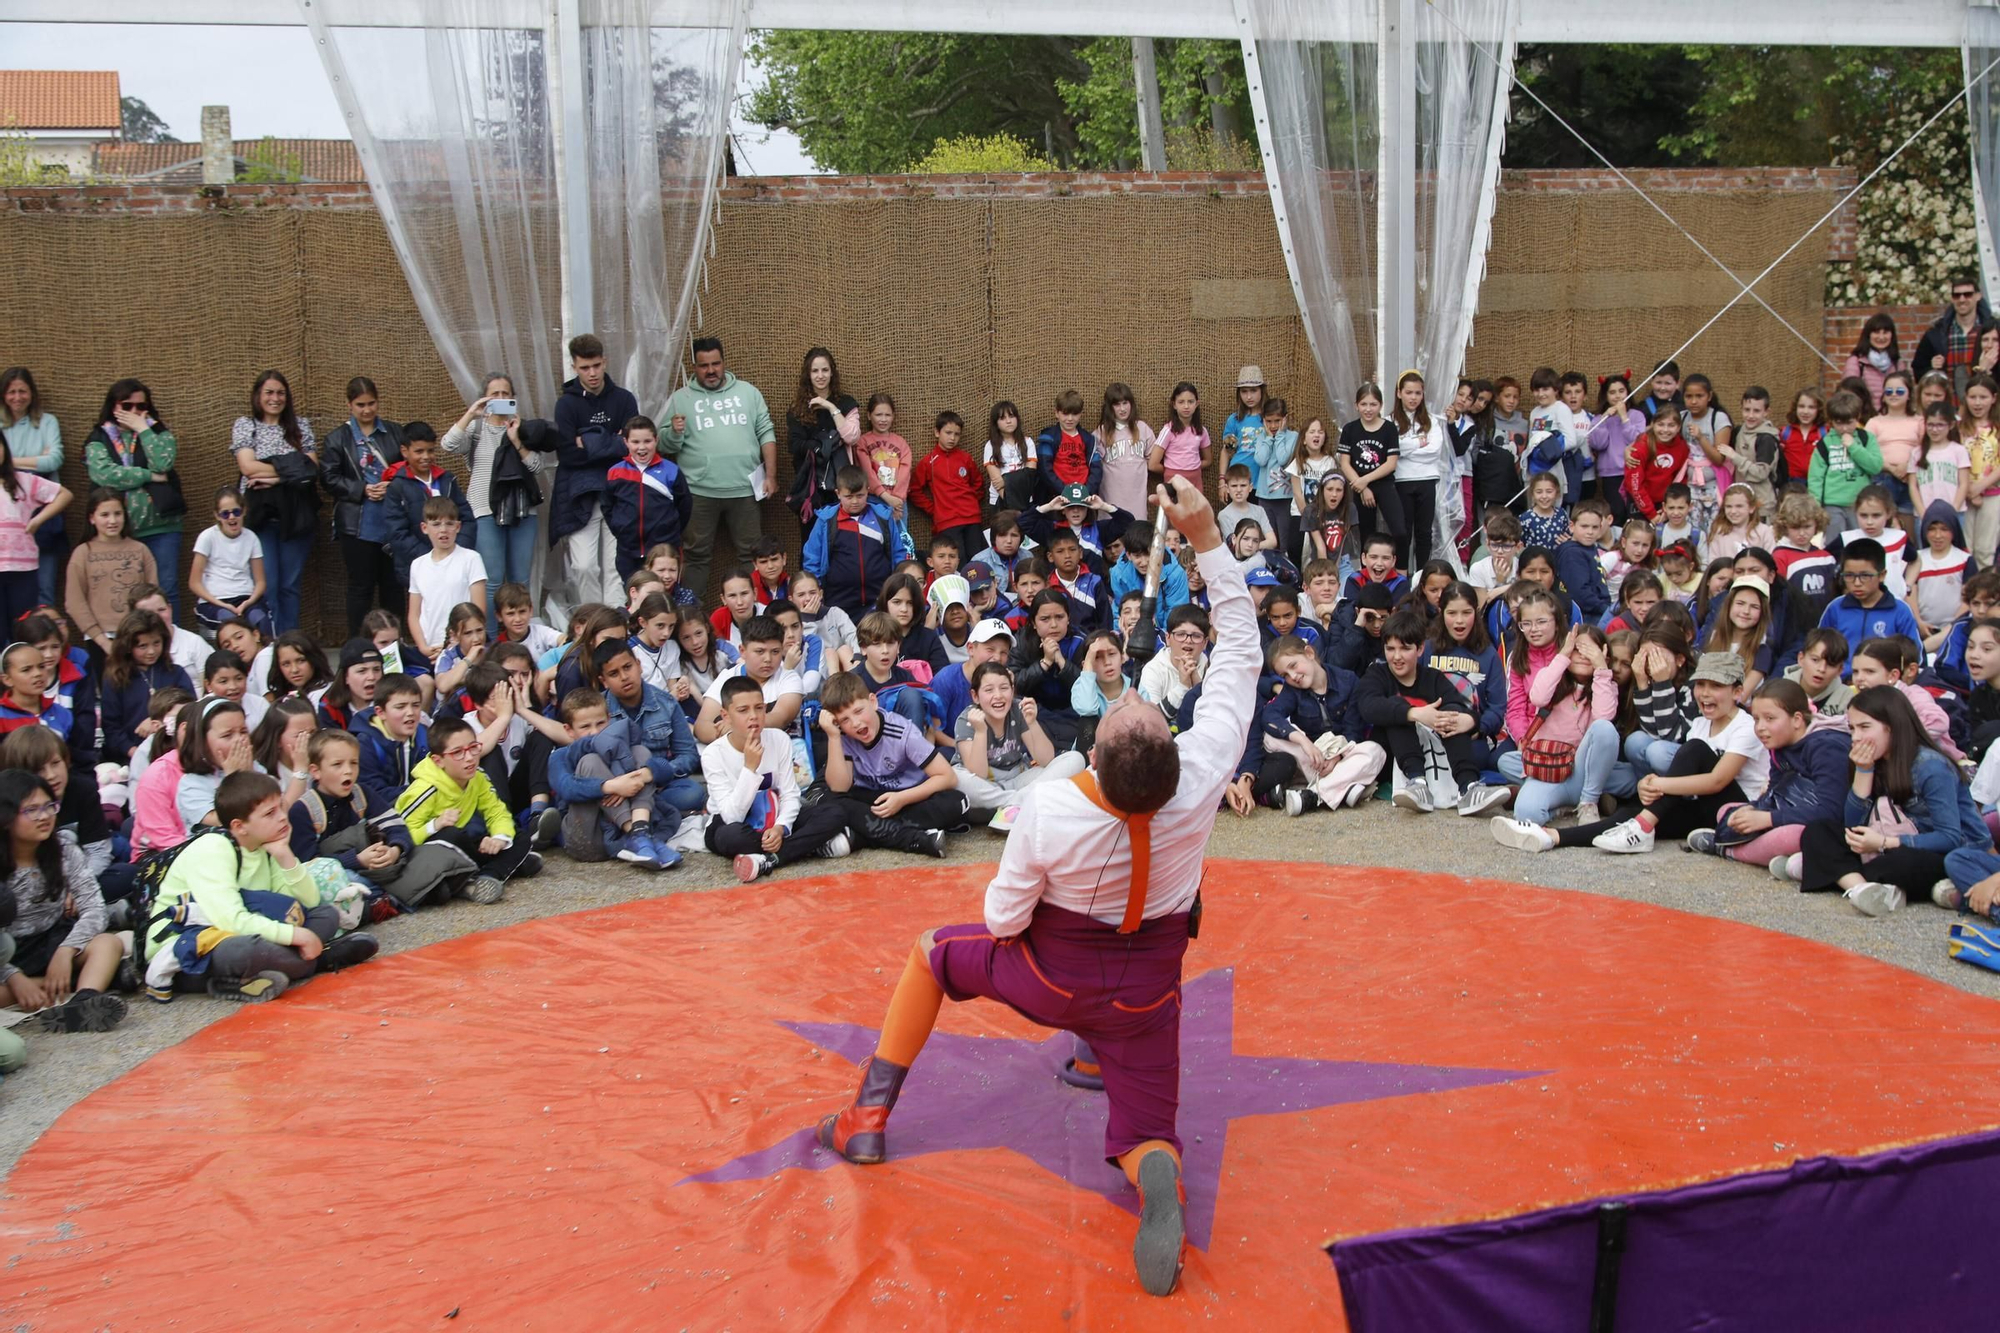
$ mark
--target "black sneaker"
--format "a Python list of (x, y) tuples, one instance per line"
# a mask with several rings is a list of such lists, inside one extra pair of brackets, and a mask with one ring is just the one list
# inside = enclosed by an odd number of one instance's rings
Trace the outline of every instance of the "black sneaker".
[(1309, 788), (1300, 787), (1288, 789), (1284, 795), (1284, 810), (1287, 816), (1298, 817), (1306, 813), (1322, 808), (1322, 803), (1316, 792)]
[(317, 972), (321, 974), (336, 972), (369, 960), (377, 954), (379, 946), (375, 938), (367, 934), (358, 933), (342, 936), (325, 945), (317, 961)]
[(943, 860), (947, 855), (945, 830), (934, 828), (923, 831), (922, 838), (928, 854)]
[(544, 859), (539, 852), (530, 850), (525, 856), (515, 873), (515, 877), (522, 878), (531, 878), (541, 873), (544, 867)]
[(276, 999), (285, 992), (289, 983), (285, 974), (275, 971), (266, 971), (238, 980), (210, 979), (206, 989), (211, 997), (231, 1002), (246, 1003), (261, 1003)]
[(103, 1032), (114, 1028), (126, 1016), (127, 1006), (120, 997), (100, 992), (73, 995), (62, 1004), (42, 1010), (38, 1016), (42, 1030), (53, 1032)]
[(563, 819), (563, 812), (558, 808), (550, 806), (534, 814), (529, 820), (531, 847), (537, 849), (549, 848), (556, 843)]

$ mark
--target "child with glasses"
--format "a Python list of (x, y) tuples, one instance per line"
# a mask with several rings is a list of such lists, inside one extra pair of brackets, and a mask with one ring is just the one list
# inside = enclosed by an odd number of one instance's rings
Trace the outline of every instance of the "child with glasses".
[(245, 528), (245, 503), (235, 487), (223, 487), (216, 492), (213, 524), (197, 537), (187, 583), (196, 598), (196, 614), (201, 623), (212, 631), (227, 620), (244, 619), (263, 630), (270, 623), (263, 602), (267, 589), (263, 551), (259, 537)]
[[(1838, 630), (1849, 644), (1858, 645), (1871, 639), (1900, 635), (1920, 643), (1922, 632), (1913, 613), (1884, 587), (1887, 557), (1882, 543), (1863, 537), (1846, 543), (1840, 557), (1840, 576), (1844, 594), (1827, 603), (1819, 626)], [(1843, 672), (1843, 679), (1852, 674), (1851, 661)]]
[[(108, 914), (96, 880), (75, 841), (57, 837), (59, 801), (50, 785), (36, 774), (15, 770), (0, 774), (0, 881), (7, 889), (0, 897), (0, 925), (8, 929), (6, 959), (0, 959), (0, 982), (10, 999), (24, 1010), (40, 1010), (39, 1024), (48, 1031), (106, 1031), (123, 1019), (127, 1008), (120, 998), (105, 993), (117, 971), (122, 951), (116, 937), (104, 931)], [(17, 1042), (0, 1045), (0, 1071), (18, 1067), (21, 1055)]]
[(476, 904), (489, 905), (502, 900), (506, 880), (517, 874), (530, 878), (541, 870), (542, 860), (517, 833), (513, 816), (480, 765), (481, 751), (476, 733), (466, 721), (448, 718), (439, 721), (429, 729), (429, 756), (416, 765), (412, 781), (395, 802), (417, 847), (432, 839), (447, 842), (469, 855), (479, 867), (478, 876), (455, 890)]

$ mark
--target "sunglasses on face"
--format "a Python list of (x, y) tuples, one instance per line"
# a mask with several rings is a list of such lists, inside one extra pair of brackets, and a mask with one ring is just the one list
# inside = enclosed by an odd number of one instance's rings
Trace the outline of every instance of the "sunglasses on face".
[(1952, 293), (1952, 300), (1969, 300), (1976, 299), (1979, 294), (1976, 290), (1974, 291), (1956, 291)]
[(1909, 390), (1905, 388), (1885, 388), (1882, 392), (1884, 397), (1904, 397), (1908, 396)]
[(215, 512), (218, 518), (228, 518), (239, 517), (243, 515), (245, 511), (241, 508), (229, 508), (227, 509), (219, 509)]
[(120, 403), (119, 407), (125, 410), (134, 411), (145, 410), (149, 405), (146, 399), (135, 399)]

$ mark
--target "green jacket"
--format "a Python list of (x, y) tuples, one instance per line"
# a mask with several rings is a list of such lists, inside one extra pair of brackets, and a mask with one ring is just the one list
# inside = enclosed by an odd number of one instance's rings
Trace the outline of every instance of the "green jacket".
[(1850, 508), (1859, 494), (1884, 467), (1880, 448), (1866, 430), (1857, 427), (1851, 437), (1842, 437), (1829, 430), (1812, 452), (1807, 481), (1807, 493), (1823, 506)]
[(156, 472), (164, 474), (176, 465), (177, 441), (169, 431), (149, 428), (138, 438), (150, 467), (127, 466), (120, 463), (101, 427), (91, 433), (85, 446), (85, 459), (88, 476), (92, 487), (104, 487), (122, 492), (127, 506), (127, 535), (140, 539), (157, 534), (182, 531), (183, 517), (161, 518), (155, 515), (151, 498), (143, 488)]
[[(762, 460), (762, 445), (775, 442), (775, 433), (765, 400), (758, 389), (726, 372), (722, 385), (712, 392), (691, 381), (672, 394), (660, 417), (662, 453), (677, 461), (694, 495), (712, 498), (739, 498), (751, 496), (750, 473)], [(685, 429), (677, 434), (671, 427), (675, 416), (685, 417)], [(766, 491), (775, 491), (777, 478), (766, 477)]]
[[(293, 945), (306, 927), (273, 920), (248, 910), (241, 899), (244, 890), (262, 890), (291, 897), (308, 909), (320, 905), (319, 888), (303, 866), (282, 867), (264, 850), (241, 852), (229, 836), (209, 834), (176, 857), (162, 884), (154, 911), (168, 911), (183, 899), (191, 897), (208, 923), (208, 928), (227, 934), (253, 935), (280, 945)], [(162, 941), (148, 941), (147, 957), (168, 946), (174, 937), (169, 933)]]

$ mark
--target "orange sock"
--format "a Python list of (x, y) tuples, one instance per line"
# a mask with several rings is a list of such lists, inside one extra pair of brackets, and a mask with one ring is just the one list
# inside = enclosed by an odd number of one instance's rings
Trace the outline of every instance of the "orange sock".
[(887, 1062), (908, 1067), (920, 1052), (932, 1030), (945, 997), (931, 970), (928, 959), (920, 950), (914, 949), (899, 981), (885, 1017), (875, 1053)]
[(1138, 1182), (1138, 1170), (1141, 1162), (1148, 1153), (1157, 1150), (1163, 1150), (1170, 1154), (1178, 1167), (1181, 1160), (1180, 1155), (1169, 1142), (1161, 1140), (1146, 1140), (1119, 1157), (1119, 1164), (1129, 1180), (1136, 1186)]

